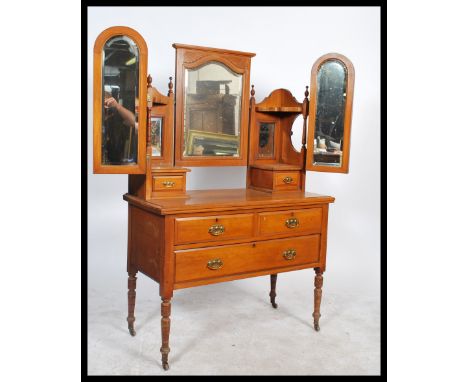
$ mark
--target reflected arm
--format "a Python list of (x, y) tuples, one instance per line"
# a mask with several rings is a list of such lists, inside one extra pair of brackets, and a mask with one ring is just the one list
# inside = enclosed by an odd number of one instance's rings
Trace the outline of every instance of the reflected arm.
[(125, 124), (131, 126), (129, 127), (135, 126), (135, 115), (130, 111), (121, 105), (119, 104), (117, 104), (116, 108), (119, 113), (123, 119)]
[(106, 108), (115, 108), (119, 114), (122, 118), (125, 124), (131, 127), (135, 126), (135, 115), (130, 111), (124, 107), (119, 103), (112, 97), (110, 97), (106, 99), (105, 98), (104, 105)]

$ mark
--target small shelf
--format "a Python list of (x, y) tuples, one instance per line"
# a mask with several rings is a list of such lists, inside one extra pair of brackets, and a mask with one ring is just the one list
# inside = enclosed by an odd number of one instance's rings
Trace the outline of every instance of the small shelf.
[(301, 113), (302, 111), (302, 106), (294, 106), (274, 107), (266, 107), (256, 106), (255, 109), (258, 112), (276, 112)]
[(169, 165), (167, 166), (152, 166), (151, 168), (151, 172), (154, 173), (178, 173), (191, 172), (191, 169), (182, 167), (171, 166)]
[(256, 163), (258, 164), (250, 164), (249, 167), (254, 168), (266, 170), (279, 171), (295, 171), (302, 170), (302, 167), (299, 165), (295, 165), (279, 163), (267, 164), (260, 164)]

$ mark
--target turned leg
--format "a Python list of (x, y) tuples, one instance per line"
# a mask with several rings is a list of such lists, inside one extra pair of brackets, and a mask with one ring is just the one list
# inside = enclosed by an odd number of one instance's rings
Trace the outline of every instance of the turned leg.
[(271, 288), (269, 296), (270, 296), (270, 301), (274, 309), (275, 308), (276, 310), (277, 306), (277, 305), (275, 301), (276, 295), (276, 288), (277, 274), (271, 274), (270, 277)]
[(170, 323), (171, 305), (171, 299), (164, 299), (163, 297), (161, 305), (161, 314), (162, 316), (161, 321), (162, 343), (160, 350), (162, 354), (162, 365), (165, 371), (169, 369), (168, 359), (168, 355), (170, 351), (169, 344)]
[(137, 335), (134, 328), (134, 324), (135, 318), (134, 313), (136, 293), (136, 278), (137, 280), (136, 273), (138, 272), (129, 272), (128, 283), (128, 315), (127, 319), (129, 332), (133, 336)]
[(319, 323), (319, 319), (321, 315), (320, 312), (320, 308), (322, 293), (323, 277), (323, 273), (320, 268), (315, 268), (316, 275), (315, 278), (314, 302), (314, 310), (313, 314), (314, 322), (314, 328), (317, 332), (318, 331), (320, 330)]

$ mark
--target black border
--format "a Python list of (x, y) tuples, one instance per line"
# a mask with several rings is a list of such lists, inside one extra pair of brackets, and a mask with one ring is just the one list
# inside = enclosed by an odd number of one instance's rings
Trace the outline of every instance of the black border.
[[(154, 6), (154, 4), (141, 1), (128, 3), (123, 2), (111, 4), (103, 1), (81, 1), (81, 10), (82, 25), (81, 34), (81, 72), (82, 84), (81, 88), (82, 116), (81, 146), (82, 156), (81, 172), (82, 192), (81, 196), (82, 216), (82, 240), (83, 246), (81, 275), (82, 281), (82, 365), (82, 377), (87, 376), (88, 343), (87, 338), (88, 329), (87, 320), (87, 300), (88, 286), (87, 269), (88, 265), (87, 258), (88, 237), (87, 233), (88, 203), (87, 197), (88, 187), (88, 155), (93, 153), (88, 153), (88, 135), (87, 131), (88, 109), (87, 105), (88, 83), (87, 43), (88, 35), (88, 7), (95, 6)], [(375, 1), (371, 2), (361, 2), (352, 6), (369, 7), (373, 6), (380, 7), (381, 21), (380, 27), (381, 57), (381, 140), (380, 144), (381, 152), (380, 162), (381, 166), (381, 176), (380, 180), (381, 188), (381, 264), (380, 269), (381, 275), (381, 373), (379, 377), (387, 378), (387, 354), (386, 350), (387, 330), (386, 310), (387, 306), (386, 292), (387, 280), (387, 239), (386, 232), (387, 191), (386, 187), (387, 171), (387, 123), (386, 93), (387, 77), (386, 55), (387, 47), (386, 41), (387, 19), (387, 8), (386, 1)], [(169, 3), (162, 6), (194, 6), (194, 4), (187, 1), (178, 1)], [(324, 6), (328, 7), (339, 6), (351, 6), (347, 4), (333, 4), (323, 2), (315, 2), (313, 6)], [(300, 5), (304, 7), (304, 3), (291, 2), (286, 6)], [(321, 376), (313, 376), (316, 378)]]

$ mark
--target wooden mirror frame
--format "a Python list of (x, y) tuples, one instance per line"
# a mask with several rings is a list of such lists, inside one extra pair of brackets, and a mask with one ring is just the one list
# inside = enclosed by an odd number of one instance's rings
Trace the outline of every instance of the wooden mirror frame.
[[(259, 103), (255, 103), (255, 99), (252, 95), (250, 117), (249, 165), (270, 164), (285, 164), (298, 165), (302, 167), (304, 160), (304, 150), (297, 151), (292, 144), (291, 134), (293, 123), (301, 115), (305, 115), (305, 106), (296, 99), (289, 90), (280, 88), (273, 91)], [(258, 146), (259, 142), (259, 126), (261, 122), (271, 123), (275, 123), (275, 147), (274, 157), (258, 157), (259, 150)], [(253, 88), (251, 93), (255, 94)]]
[[(142, 36), (136, 31), (128, 27), (122, 26), (114, 26), (103, 31), (96, 39), (94, 46), (94, 60), (93, 67), (94, 77), (93, 127), (93, 173), (100, 174), (144, 174), (146, 170), (146, 130), (147, 118), (146, 114), (147, 94), (147, 65), (148, 51), (146, 43)], [(136, 165), (102, 165), (102, 149), (101, 147), (102, 139), (102, 60), (103, 48), (106, 42), (111, 38), (119, 35), (127, 36), (133, 40), (138, 47), (139, 51), (139, 83), (138, 128), (138, 132), (137, 161)]]
[[(175, 162), (176, 166), (243, 166), (247, 165), (249, 110), (250, 66), (251, 57), (255, 56), (255, 53), (242, 52), (213, 48), (179, 44), (172, 44), (176, 51), (176, 94), (175, 129), (176, 133), (175, 142)], [(191, 69), (199, 67), (206, 63), (211, 61), (220, 63), (224, 65), (234, 72), (243, 75), (242, 87), (242, 99), (240, 125), (240, 134), (239, 157), (226, 156), (222, 157), (204, 156), (183, 157), (184, 131), (184, 112), (185, 106), (184, 102), (185, 94), (185, 69)]]
[[(162, 119), (162, 135), (161, 156), (155, 156), (151, 155), (151, 165), (155, 167), (172, 167), (174, 162), (174, 156), (173, 152), (174, 144), (174, 97), (172, 77), (169, 77), (170, 81), (168, 85), (169, 89), (167, 96), (163, 95), (154, 87), (148, 87), (148, 100), (152, 98), (152, 104), (150, 113), (150, 117), (158, 117)], [(151, 125), (149, 125), (148, 135), (151, 135)], [(150, 75), (148, 77), (149, 84), (151, 84), (152, 79)]]
[[(314, 64), (311, 72), (310, 95), (310, 100), (308, 124), (307, 143), (306, 170), (324, 172), (349, 173), (350, 136), (351, 130), (352, 111), (354, 84), (355, 73), (353, 65), (349, 59), (343, 55), (336, 53), (330, 53), (320, 57)], [(317, 108), (317, 78), (318, 72), (323, 64), (331, 60), (336, 60), (341, 62), (346, 69), (346, 94), (343, 137), (343, 143), (342, 166), (338, 167), (319, 165), (313, 165), (314, 147), (313, 141), (315, 136), (316, 106)]]

